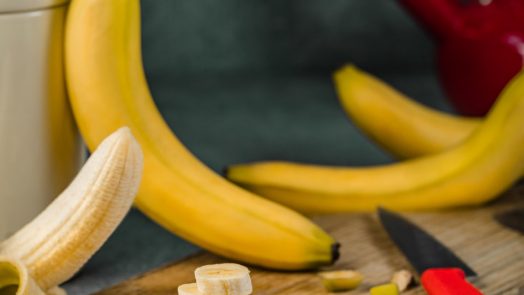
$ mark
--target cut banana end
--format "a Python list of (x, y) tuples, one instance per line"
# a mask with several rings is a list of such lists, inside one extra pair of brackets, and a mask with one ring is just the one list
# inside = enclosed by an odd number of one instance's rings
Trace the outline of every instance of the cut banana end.
[(399, 292), (402, 292), (408, 289), (408, 288), (412, 282), (413, 278), (413, 276), (410, 271), (405, 270), (401, 270), (399, 271), (394, 273), (391, 280), (391, 283), (396, 284), (398, 288)]
[(21, 261), (12, 258), (0, 257), (0, 294), (25, 295), (44, 295), (46, 294), (31, 277), (28, 270)]
[(363, 279), (363, 275), (358, 272), (349, 270), (343, 270), (339, 271), (332, 271), (322, 272), (318, 274), (322, 278), (322, 282), (328, 292), (338, 292), (351, 290), (355, 289), (362, 283)]
[(232, 263), (220, 264), (208, 265), (200, 267), (195, 270), (196, 284), (199, 290), (202, 294), (225, 295), (247, 295), (252, 293), (252, 286), (249, 269), (241, 265)]
[(67, 293), (63, 288), (57, 287), (55, 287), (47, 291), (47, 295), (67, 295)]
[(374, 287), (370, 289), (370, 295), (399, 295), (399, 291), (397, 285), (392, 283), (388, 284), (387, 284)]
[(190, 283), (192, 284), (188, 284), (180, 285), (178, 288), (178, 295), (201, 295), (203, 294), (199, 291), (196, 283)]

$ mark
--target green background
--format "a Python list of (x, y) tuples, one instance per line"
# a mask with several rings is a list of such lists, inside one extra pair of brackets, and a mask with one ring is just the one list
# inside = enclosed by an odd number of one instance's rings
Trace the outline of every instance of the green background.
[[(231, 163), (275, 159), (334, 165), (373, 165), (391, 162), (390, 158), (371, 143), (356, 130), (339, 107), (331, 80), (332, 71), (346, 63), (352, 63), (384, 79), (404, 92), (428, 105), (441, 109), (449, 109), (434, 74), (432, 42), (400, 8), (395, 1), (375, 0), (265, 0), (142, 0), (143, 22), (143, 53), (147, 75), (155, 100), (168, 123), (184, 143), (203, 161), (218, 172)], [(137, 211), (133, 211), (102, 249), (66, 287), (71, 294), (88, 294), (150, 269), (194, 253), (197, 248), (158, 227)]]

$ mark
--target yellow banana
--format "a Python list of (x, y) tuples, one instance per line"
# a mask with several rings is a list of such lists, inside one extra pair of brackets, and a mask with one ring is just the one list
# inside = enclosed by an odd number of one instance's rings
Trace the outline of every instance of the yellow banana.
[(412, 100), (377, 78), (360, 70), (354, 66), (346, 66), (334, 73), (334, 81), (338, 94), (339, 101), (350, 118), (361, 130), (386, 150), (399, 158), (410, 158), (439, 152), (457, 144), (467, 138), (480, 123), (480, 119), (455, 116), (428, 108)]
[(144, 213), (167, 229), (204, 248), (232, 259), (276, 269), (304, 269), (332, 263), (338, 254), (335, 241), (320, 228), (300, 214), (241, 189), (216, 174), (192, 155), (173, 134), (154, 104), (144, 76), (141, 55), (140, 32), (140, 9), (138, 0), (75, 0), (71, 3), (66, 30), (66, 73), (70, 98), (77, 123), (89, 148), (94, 149), (103, 137), (120, 126), (126, 125), (130, 127), (144, 150), (145, 158), (144, 177), (135, 204)]
[(305, 212), (325, 212), (368, 211), (380, 206), (403, 210), (413, 210), (436, 209), (483, 203), (494, 198), (514, 183), (524, 171), (524, 153), (521, 148), (524, 143), (524, 132), (522, 128), (524, 124), (524, 74), (521, 73), (507, 86), (493, 110), (473, 134), (460, 144), (441, 153), (413, 159), (397, 164), (365, 168), (340, 168), (284, 163), (263, 163), (231, 166), (227, 173), (229, 178), (271, 199)]
[(0, 290), (7, 287), (19, 291), (15, 294), (43, 294), (42, 290), (50, 290), (48, 294), (61, 294), (61, 290), (55, 287), (73, 276), (78, 269), (99, 249), (130, 209), (139, 186), (142, 170), (142, 154), (140, 148), (127, 128), (122, 128), (102, 142), (99, 147), (92, 155), (74, 180), (59, 197), (32, 221), (8, 239), (0, 243), (0, 267)]

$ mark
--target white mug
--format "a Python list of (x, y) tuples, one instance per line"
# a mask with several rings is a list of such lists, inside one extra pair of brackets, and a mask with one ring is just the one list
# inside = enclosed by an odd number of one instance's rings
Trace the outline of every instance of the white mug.
[(63, 47), (64, 25), (67, 8), (67, 0), (0, 0), (0, 239), (5, 238), (35, 217), (67, 186), (78, 170), (83, 160), (83, 149), (66, 95), (63, 60)]

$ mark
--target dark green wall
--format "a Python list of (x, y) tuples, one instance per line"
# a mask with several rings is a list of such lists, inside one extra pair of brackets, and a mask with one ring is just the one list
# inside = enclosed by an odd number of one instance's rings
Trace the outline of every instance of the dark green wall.
[(346, 62), (353, 62), (367, 69), (375, 71), (411, 71), (432, 66), (432, 43), (394, 0), (257, 0), (143, 0), (142, 4), (143, 10), (143, 38), (144, 56), (148, 73), (168, 73), (174, 75), (198, 75), (219, 72), (264, 73), (287, 72), (314, 72), (331, 70)]

